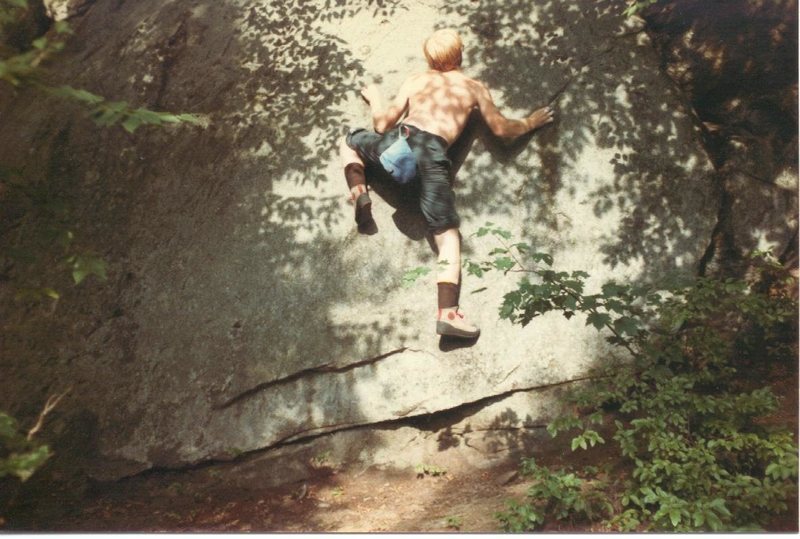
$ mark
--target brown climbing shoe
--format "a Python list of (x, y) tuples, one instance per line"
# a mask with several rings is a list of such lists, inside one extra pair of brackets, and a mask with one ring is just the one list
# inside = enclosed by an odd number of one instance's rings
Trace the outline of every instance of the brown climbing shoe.
[(464, 316), (456, 307), (445, 309), (440, 309), (437, 317), (436, 330), (437, 334), (445, 336), (450, 336), (462, 338), (477, 338), (480, 334), (480, 329), (466, 320)]

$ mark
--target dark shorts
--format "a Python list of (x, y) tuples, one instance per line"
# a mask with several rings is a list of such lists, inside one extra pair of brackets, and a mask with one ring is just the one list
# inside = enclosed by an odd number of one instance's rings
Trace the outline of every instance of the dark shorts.
[[(417, 176), (414, 181), (419, 184), (420, 200), (420, 208), (431, 232), (439, 233), (452, 228), (459, 228), (460, 220), (455, 208), (455, 197), (450, 180), (451, 162), (446, 153), (448, 143), (441, 137), (427, 132), (413, 126), (406, 126), (409, 131), (408, 143), (415, 155), (417, 163)], [(365, 129), (355, 129), (346, 136), (346, 144), (355, 151), (367, 166), (381, 167), (379, 157), (382, 152), (398, 139), (399, 128), (395, 126), (382, 135)]]

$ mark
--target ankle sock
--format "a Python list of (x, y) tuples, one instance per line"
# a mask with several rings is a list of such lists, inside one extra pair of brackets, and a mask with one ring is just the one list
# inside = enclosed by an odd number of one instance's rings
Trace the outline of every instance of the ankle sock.
[(366, 191), (366, 180), (364, 166), (360, 163), (348, 163), (344, 169), (345, 177), (348, 187), (352, 190), (355, 186), (363, 186)]
[(458, 304), (458, 299), (460, 286), (458, 284), (447, 282), (437, 282), (438, 294), (438, 308), (441, 309), (456, 307)]

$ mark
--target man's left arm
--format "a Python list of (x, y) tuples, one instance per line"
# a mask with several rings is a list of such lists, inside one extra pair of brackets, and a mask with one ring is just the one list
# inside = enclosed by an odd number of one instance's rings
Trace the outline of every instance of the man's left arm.
[(373, 125), (376, 132), (382, 133), (396, 125), (408, 108), (408, 104), (410, 84), (407, 80), (401, 87), (396, 97), (392, 101), (387, 109), (384, 110), (382, 97), (379, 89), (375, 84), (371, 84), (362, 90), (361, 94), (369, 104), (372, 112), (373, 120)]

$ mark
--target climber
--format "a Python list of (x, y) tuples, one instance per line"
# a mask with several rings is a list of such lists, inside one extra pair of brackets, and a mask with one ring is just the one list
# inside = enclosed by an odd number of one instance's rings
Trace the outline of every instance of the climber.
[(440, 272), (437, 276), (438, 306), (436, 329), (437, 334), (475, 339), (481, 331), (466, 319), (459, 307), (461, 276), (459, 218), (455, 208), (455, 195), (450, 183), (451, 163), (447, 156), (447, 149), (460, 135), (472, 110), (477, 108), (493, 133), (501, 137), (517, 137), (553, 121), (553, 111), (548, 107), (540, 108), (521, 120), (507, 119), (499, 112), (485, 84), (464, 75), (461, 70), (463, 44), (455, 29), (436, 30), (424, 43), (423, 51), (430, 69), (410, 77), (402, 84), (396, 97), (386, 109), (377, 85), (371, 84), (362, 90), (361, 94), (372, 110), (374, 132), (361, 129), (353, 130), (342, 139), (340, 150), (346, 179), (355, 207), (355, 220), (360, 229), (372, 221), (371, 203), (365, 179), (364, 163), (381, 166), (382, 154), (391, 146), (392, 152), (403, 144), (394, 144), (401, 137), (405, 139), (416, 163), (416, 171), (411, 173), (419, 183), (420, 207), (437, 246)]

